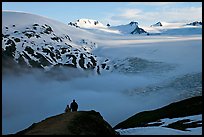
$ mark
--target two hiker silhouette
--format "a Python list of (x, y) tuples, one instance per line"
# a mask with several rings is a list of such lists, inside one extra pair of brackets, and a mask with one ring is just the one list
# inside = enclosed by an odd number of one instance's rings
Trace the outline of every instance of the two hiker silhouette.
[(70, 109), (68, 104), (65, 110), (65, 112), (69, 112), (73, 111), (71, 112), (77, 111), (78, 107), (78, 105), (74, 99), (73, 101), (70, 105)]
[(68, 104), (65, 109), (65, 114), (67, 112), (71, 112), (71, 109)]

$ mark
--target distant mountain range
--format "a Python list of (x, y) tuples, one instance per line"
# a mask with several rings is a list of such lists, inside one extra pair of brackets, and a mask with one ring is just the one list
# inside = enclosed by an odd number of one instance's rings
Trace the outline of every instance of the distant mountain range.
[[(196, 21), (193, 22), (185, 24), (182, 25), (184, 26), (188, 25), (193, 26), (202, 26), (202, 22)], [(151, 27), (159, 27), (164, 26), (163, 23), (167, 25), (169, 23), (162, 22), (164, 23), (160, 22), (157, 22), (157, 23), (150, 26)]]
[(188, 24), (185, 25), (199, 26), (203, 25), (202, 24), (202, 22), (196, 21)]
[[(98, 74), (105, 70), (105, 71), (110, 70), (110, 60), (107, 58), (94, 55), (92, 51), (97, 48), (97, 43), (86, 37), (91, 34), (88, 30), (95, 29), (109, 33), (117, 32), (117, 34), (127, 35), (154, 34), (156, 30), (160, 34), (183, 34), (185, 35), (193, 33), (202, 33), (202, 28), (187, 28), (183, 25), (177, 26), (176, 27), (170, 23), (159, 22), (155, 24), (148, 28), (143, 28), (139, 26), (138, 22), (133, 21), (126, 25), (110, 26), (104, 25), (97, 20), (87, 19), (80, 19), (75, 22), (71, 22), (67, 25), (57, 21), (53, 20), (40, 16), (31, 14), (19, 12), (13, 12), (3, 11), (2, 17), (3, 21), (2, 28), (2, 52), (3, 64), (7, 63), (9, 58), (12, 58), (15, 63), (29, 67), (40, 68), (45, 70), (49, 70), (53, 68), (53, 67), (64, 66), (86, 70), (92, 70)], [(197, 26), (202, 24), (202, 22), (193, 22), (186, 25)], [(154, 26), (160, 26), (159, 28)], [(96, 33), (92, 31), (92, 34)]]
[(131, 34), (135, 35), (136, 34), (144, 34), (148, 35), (161, 34), (169, 34), (174, 35), (176, 34), (181, 35), (179, 34), (185, 35), (199, 33), (199, 34), (202, 32), (200, 28), (186, 28), (186, 26), (202, 26), (202, 22), (194, 21), (196, 22), (186, 23), (176, 23), (160, 22), (160, 21), (154, 24), (149, 27), (142, 26), (139, 26), (139, 23), (135, 21), (133, 21), (127, 24), (123, 25), (119, 25), (113, 26), (109, 24), (105, 25), (104, 25), (100, 22), (96, 20), (88, 19), (80, 19), (75, 22), (71, 22), (67, 24), (70, 26), (75, 26), (76, 28), (87, 29), (94, 29), (99, 30), (105, 32), (110, 32), (124, 35)]
[(68, 23), (68, 25), (73, 26), (80, 28), (88, 28), (95, 29), (99, 28), (108, 29), (116, 30), (123, 34), (138, 34), (147, 33), (146, 31), (138, 26), (138, 22), (135, 22), (133, 21), (128, 24), (124, 25), (112, 26), (108, 25), (108, 27), (106, 24), (106, 26), (101, 23), (100, 22), (96, 20), (86, 19), (80, 19), (75, 22), (72, 22)]

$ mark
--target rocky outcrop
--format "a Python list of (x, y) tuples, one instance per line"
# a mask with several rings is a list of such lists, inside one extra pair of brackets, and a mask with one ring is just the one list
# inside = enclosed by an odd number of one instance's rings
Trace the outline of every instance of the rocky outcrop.
[(157, 23), (150, 26), (151, 27), (159, 27), (163, 26), (161, 22), (157, 22)]
[(137, 26), (136, 27), (131, 33), (132, 34), (138, 34), (147, 33), (144, 29), (140, 28)]
[(78, 27), (81, 28), (99, 28), (97, 27), (101, 28), (105, 28), (108, 27), (104, 25), (100, 22), (96, 20), (90, 19), (79, 19), (75, 22), (69, 22), (68, 25), (77, 27), (78, 29)]
[(192, 22), (188, 24), (185, 25), (188, 25), (197, 26), (201, 26), (202, 24), (202, 22), (197, 21), (193, 21), (195, 22)]
[(65, 113), (50, 117), (38, 123), (35, 123), (26, 129), (15, 134), (17, 135), (116, 135), (116, 133), (112, 127), (106, 122), (100, 114), (100, 113), (93, 110), (89, 111), (86, 111), (70, 112)]

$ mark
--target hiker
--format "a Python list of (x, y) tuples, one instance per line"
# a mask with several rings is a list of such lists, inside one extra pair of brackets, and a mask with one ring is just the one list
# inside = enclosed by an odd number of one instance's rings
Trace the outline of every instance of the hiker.
[(71, 109), (68, 104), (65, 109), (65, 113), (70, 112), (71, 112)]
[(75, 101), (74, 99), (70, 106), (71, 108), (71, 110), (72, 112), (77, 111), (78, 107), (78, 105)]

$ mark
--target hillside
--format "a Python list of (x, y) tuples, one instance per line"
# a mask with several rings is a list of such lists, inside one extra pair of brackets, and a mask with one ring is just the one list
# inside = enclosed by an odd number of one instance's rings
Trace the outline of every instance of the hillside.
[[(143, 127), (143, 130), (146, 129), (148, 133), (173, 134), (191, 134), (191, 132), (187, 133), (187, 132), (192, 130), (198, 128), (202, 127), (202, 96), (197, 96), (180, 101), (172, 103), (168, 105), (161, 108), (149, 111), (144, 111), (137, 114), (118, 124), (113, 128), (109, 124), (109, 123), (104, 120), (100, 113), (93, 110), (89, 111), (68, 112), (47, 118), (38, 123), (34, 123), (29, 127), (23, 130), (16, 133), (16, 135), (119, 135), (123, 135), (132, 134), (136, 135), (138, 131), (136, 130), (141, 130), (141, 127)], [(157, 127), (159, 131), (154, 131)], [(196, 134), (193, 131), (192, 134)]]
[[(4, 59), (3, 62), (7, 62), (9, 58), (21, 65), (26, 66), (32, 68), (40, 68), (45, 70), (49, 70), (54, 67), (63, 66), (81, 69), (84, 70), (93, 70), (99, 74), (101, 71), (101, 69), (108, 69), (106, 63), (108, 60), (105, 58), (101, 58), (93, 54), (92, 50), (97, 47), (96, 43), (86, 38), (92, 35), (85, 31), (74, 28), (62, 23), (40, 16), (27, 13), (17, 12), (3, 12), (2, 41), (2, 55)], [(26, 22), (22, 22), (22, 20), (27, 20)], [(15, 66), (15, 64), (12, 65)]]
[[(165, 124), (161, 122), (161, 119), (168, 118), (173, 119), (171, 118), (176, 118), (190, 116), (202, 114), (202, 96), (198, 96), (190, 98), (187, 99), (172, 103), (159, 109), (141, 112), (134, 115), (120, 123), (115, 126), (114, 129), (118, 129), (120, 128), (124, 129), (127, 128), (140, 127), (155, 126), (159, 126), (163, 124)], [(202, 123), (200, 126), (200, 121), (193, 122), (193, 121), (187, 119), (183, 119), (183, 120), (178, 121), (165, 126), (165, 127), (177, 129), (182, 130), (186, 130), (186, 128), (190, 128), (202, 126)], [(184, 123), (187, 122), (189, 123)]]
[(101, 113), (91, 110), (93, 111), (86, 111), (70, 112), (61, 114), (47, 118), (38, 123), (35, 123), (26, 129), (15, 134), (18, 135), (115, 135), (116, 133), (112, 128), (103, 118), (100, 114)]

